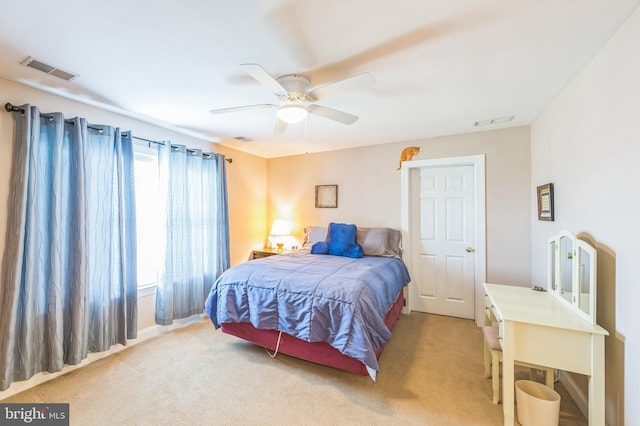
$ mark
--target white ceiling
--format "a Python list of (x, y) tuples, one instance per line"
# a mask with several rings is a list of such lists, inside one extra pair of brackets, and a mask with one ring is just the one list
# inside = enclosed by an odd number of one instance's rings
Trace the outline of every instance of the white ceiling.
[[(267, 158), (288, 155), (402, 141), (530, 124), (553, 98), (605, 44), (639, 4), (640, 0), (241, 0), (226, 1), (90, 0), (14, 0), (5, 2), (0, 19), (0, 76), (142, 119)], [(296, 73), (310, 78), (312, 87), (369, 71), (376, 79), (374, 86), (333, 96), (318, 103), (360, 116), (353, 125), (345, 125), (312, 115), (300, 124), (290, 125), (284, 135), (274, 136), (275, 109), (266, 109), (211, 115), (209, 109), (277, 102), (277, 98), (240, 69), (242, 63), (258, 63), (275, 77)], [(20, 65), (29, 56), (81, 76), (70, 83)], [(514, 115), (509, 124), (473, 127), (473, 122)], [(236, 136), (251, 138), (251, 142), (237, 142)]]

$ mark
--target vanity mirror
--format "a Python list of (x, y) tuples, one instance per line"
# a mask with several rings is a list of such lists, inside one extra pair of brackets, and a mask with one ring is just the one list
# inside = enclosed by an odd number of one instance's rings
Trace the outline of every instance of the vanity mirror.
[(548, 240), (548, 290), (569, 307), (591, 323), (596, 325), (596, 249), (586, 242), (577, 238), (572, 232), (563, 231)]
[(572, 234), (564, 233), (559, 234), (558, 268), (559, 274), (558, 278), (559, 282), (559, 293), (562, 297), (564, 299), (570, 303), (573, 301), (573, 276), (574, 238)]

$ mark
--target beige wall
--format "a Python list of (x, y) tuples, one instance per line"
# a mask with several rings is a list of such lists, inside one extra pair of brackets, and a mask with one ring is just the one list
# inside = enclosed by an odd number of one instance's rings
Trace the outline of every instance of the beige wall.
[[(397, 169), (400, 153), (405, 146), (420, 146), (421, 150), (414, 160), (480, 154), (486, 154), (487, 256), (487, 279), (492, 282), (530, 285), (530, 213), (531, 209), (530, 158), (530, 138), (528, 126), (509, 129), (473, 133), (352, 149), (271, 159), (268, 160), (268, 223), (279, 217), (292, 219), (296, 226), (295, 235), (301, 240), (303, 228), (308, 225), (325, 225), (331, 221), (355, 223), (360, 226), (385, 226), (400, 228), (400, 173)], [(316, 209), (314, 187), (319, 184), (337, 184), (339, 196), (337, 209)]]
[[(267, 227), (266, 219), (267, 215), (266, 201), (267, 197), (267, 161), (262, 158), (237, 151), (233, 151), (233, 163), (227, 165), (227, 179), (229, 210), (230, 234), (231, 265), (235, 265), (248, 259), (254, 246), (263, 242)], [(223, 147), (220, 147), (219, 152), (223, 152)]]
[(605, 341), (606, 363), (606, 418), (609, 425), (640, 424), (640, 407), (637, 403), (637, 385), (640, 380), (640, 325), (637, 304), (640, 299), (640, 269), (638, 265), (638, 237), (640, 233), (640, 201), (638, 185), (640, 181), (640, 132), (638, 103), (640, 99), (640, 10), (636, 10), (626, 23), (594, 59), (545, 110), (532, 126), (532, 184), (537, 185), (554, 182), (556, 222), (539, 222), (532, 216), (532, 274), (534, 281), (542, 281), (546, 270), (545, 240), (552, 234), (563, 229), (583, 234), (598, 248), (598, 323), (610, 332)]
[[(261, 241), (266, 231), (266, 160), (261, 158), (174, 132), (160, 127), (48, 93), (0, 78), (0, 92), (2, 96), (2, 105), (9, 102), (15, 105), (30, 104), (39, 107), (42, 112), (62, 112), (68, 117), (81, 116), (96, 124), (108, 124), (132, 130), (135, 135), (154, 140), (169, 140), (192, 147), (199, 147), (204, 150), (223, 153), (228, 158), (232, 158), (233, 162), (227, 165), (228, 194), (230, 222), (230, 244), (232, 265), (245, 261), (255, 243)], [(14, 122), (11, 115), (3, 110), (0, 113), (0, 188), (0, 199), (3, 203), (0, 209), (0, 254), (4, 254), (7, 215), (6, 202), (8, 196)], [(140, 328), (153, 324), (153, 292), (140, 298), (140, 313), (139, 320)]]

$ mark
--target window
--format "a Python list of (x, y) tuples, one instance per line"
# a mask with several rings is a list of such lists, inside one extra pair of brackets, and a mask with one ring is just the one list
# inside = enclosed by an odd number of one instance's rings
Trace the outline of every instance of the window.
[(160, 237), (161, 222), (159, 213), (160, 200), (158, 170), (158, 156), (155, 144), (134, 142), (133, 148), (134, 154), (136, 213), (137, 219), (136, 223), (137, 233), (137, 273), (138, 287), (144, 287), (156, 285), (159, 267), (161, 242)]

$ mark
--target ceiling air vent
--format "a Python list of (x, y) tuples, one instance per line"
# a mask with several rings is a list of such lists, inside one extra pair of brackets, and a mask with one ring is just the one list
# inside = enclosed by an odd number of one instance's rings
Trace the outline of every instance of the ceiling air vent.
[(509, 122), (513, 120), (515, 116), (504, 116), (506, 117), (501, 117), (480, 121), (475, 121), (473, 125), (474, 127), (487, 125), (496, 124), (500, 124)]
[(235, 139), (242, 142), (248, 142), (252, 141), (252, 139), (247, 137), (242, 136), (238, 136), (233, 138)]
[(76, 79), (78, 75), (60, 69), (44, 63), (37, 60), (32, 57), (29, 57), (24, 61), (20, 64), (35, 69), (59, 78), (64, 80), (69, 81)]

